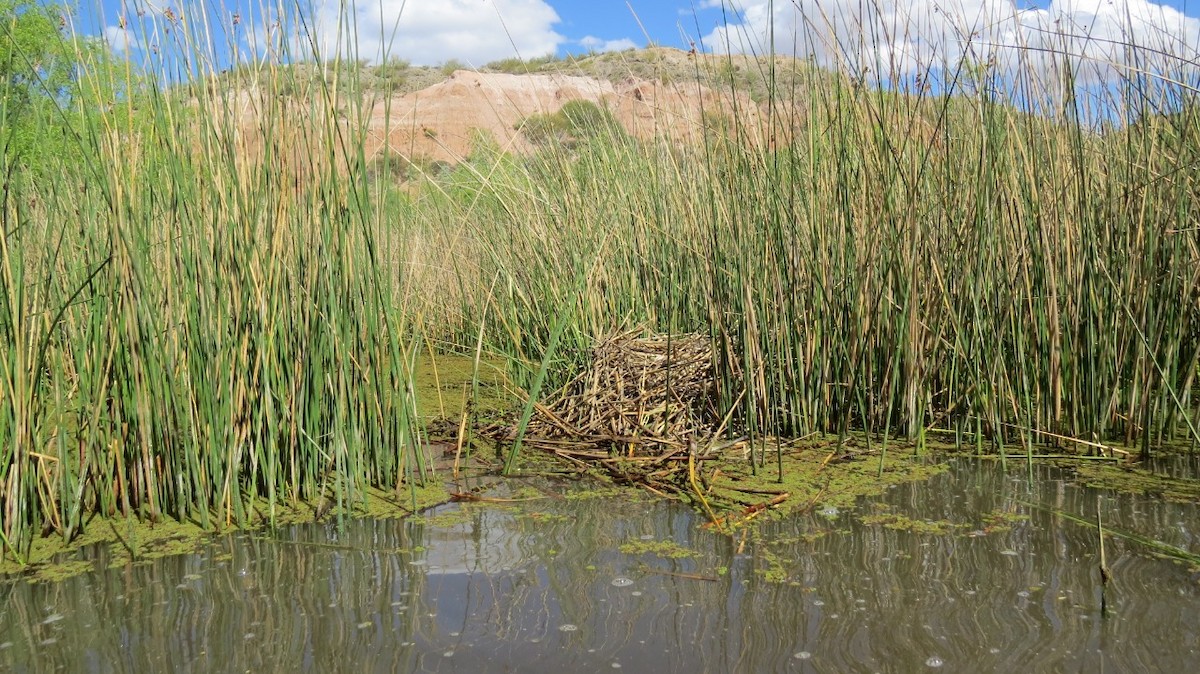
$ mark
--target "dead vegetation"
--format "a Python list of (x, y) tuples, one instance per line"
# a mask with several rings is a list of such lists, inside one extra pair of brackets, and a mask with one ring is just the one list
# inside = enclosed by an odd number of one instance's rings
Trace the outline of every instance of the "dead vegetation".
[[(596, 341), (588, 368), (543, 403), (538, 403), (523, 440), (524, 446), (547, 452), (587, 469), (599, 468), (620, 483), (639, 485), (659, 495), (674, 495), (699, 502), (715, 523), (716, 518), (697, 479), (700, 462), (720, 456), (725, 450), (745, 448), (744, 438), (732, 441), (717, 440), (726, 429), (717, 409), (717, 387), (711, 343), (706, 334), (643, 335), (625, 330)], [(488, 434), (501, 443), (515, 439), (510, 427), (493, 427)]]
[(685, 450), (712, 437), (717, 421), (714, 372), (710, 342), (706, 335), (640, 336), (631, 332), (620, 332), (598, 340), (592, 350), (591, 365), (538, 408), (527, 432), (526, 444), (576, 454), (631, 458), (657, 458)]

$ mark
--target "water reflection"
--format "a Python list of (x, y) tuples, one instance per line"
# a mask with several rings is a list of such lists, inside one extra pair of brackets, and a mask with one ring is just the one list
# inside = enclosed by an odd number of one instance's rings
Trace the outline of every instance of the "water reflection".
[[(98, 571), (57, 584), (6, 583), (0, 623), (0, 668), (18, 671), (613, 671), (909, 671), (940, 668), (949, 671), (1191, 671), (1200, 660), (1200, 617), (1196, 579), (1186, 567), (1146, 555), (1143, 548), (1119, 538), (1105, 547), (1115, 580), (1108, 593), (1110, 615), (1100, 616), (1095, 530), (1057, 516), (1054, 509), (1091, 520), (1100, 502), (1107, 525), (1197, 552), (1195, 507), (1071, 486), (1051, 468), (1036, 468), (1032, 484), (1023, 466), (1007, 474), (995, 465), (964, 462), (928, 484), (893, 488), (883, 497), (830, 517), (821, 513), (767, 522), (757, 536), (714, 535), (690, 510), (670, 504), (623, 499), (551, 499), (527, 503), (450, 505), (422, 519), (353, 522), (342, 532), (328, 525), (214, 539), (202, 553), (107, 571), (104, 551), (90, 552)], [(633, 541), (672, 541), (696, 554), (673, 560), (618, 550)], [(860, 518), (881, 512), (950, 531), (939, 535), (862, 523)]]

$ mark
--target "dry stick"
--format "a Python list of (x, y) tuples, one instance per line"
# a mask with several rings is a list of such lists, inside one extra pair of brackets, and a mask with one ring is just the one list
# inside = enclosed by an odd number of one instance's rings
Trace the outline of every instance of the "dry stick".
[(658, 496), (665, 499), (677, 500), (673, 496), (653, 487), (645, 482), (639, 482), (638, 484), (645, 489)]
[(829, 479), (826, 483), (799, 512), (806, 512), (810, 510), (826, 491), (829, 485)]
[(1117, 453), (1128, 456), (1129, 452), (1097, 442), (1089, 441), (1043, 430), (1037, 430), (1020, 425), (1002, 422), (1000, 425), (1027, 432), (1031, 434), (1047, 436), (1057, 439), (1066, 441), (1098, 449), (1102, 452), (1108, 451), (1110, 455)]
[(457, 479), (459, 475), (460, 457), (463, 449), (469, 413), (469, 402), (467, 398), (467, 386), (464, 382), (463, 389), (463, 409), (458, 430), (455, 456), (452, 473), (454, 479)]
[(577, 474), (582, 475), (587, 473), (592, 470), (594, 466), (586, 462), (568, 455), (555, 451), (554, 454), (559, 457), (571, 462), (577, 466)]
[(1099, 568), (1101, 583), (1101, 617), (1107, 617), (1107, 608), (1106, 591), (1108, 583), (1111, 577), (1111, 573), (1107, 566), (1104, 545), (1104, 533), (1102, 524), (1101, 507), (1101, 497), (1097, 494), (1097, 515), (1096, 520), (1099, 543), (1100, 563)]
[(699, 500), (710, 520), (722, 533), (724, 530), (697, 483), (694, 457), (694, 453), (689, 453), (688, 468), (688, 479), (693, 491)]
[[(770, 508), (782, 503), (790, 497), (790, 494), (785, 492), (767, 501), (751, 505), (746, 508), (739, 514), (743, 524), (756, 517), (762, 512)], [(720, 530), (722, 524), (728, 523), (730, 519), (734, 515), (728, 515), (721, 518), (721, 522), (715, 523)]]
[(790, 493), (783, 493), (765, 502), (752, 506), (743, 512), (743, 517), (747, 521), (755, 517), (762, 512), (770, 508), (782, 503), (790, 497)]
[(788, 494), (788, 492), (780, 490), (761, 489), (744, 487), (738, 487), (727, 485), (722, 485), (721, 488), (749, 494), (771, 495), (775, 496)]

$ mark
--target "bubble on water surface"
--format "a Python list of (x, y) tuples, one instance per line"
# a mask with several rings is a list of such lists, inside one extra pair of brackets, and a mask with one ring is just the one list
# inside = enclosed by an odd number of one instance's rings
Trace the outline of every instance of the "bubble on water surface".
[(427, 561), (422, 559), (418, 559), (416, 560), (412, 560), (408, 563), (413, 566), (422, 566), (427, 564)]
[(623, 666), (618, 662), (614, 662), (611, 664), (611, 668), (615, 669), (619, 669)]
[(42, 622), (42, 624), (52, 624), (60, 621), (64, 619), (63, 615), (59, 613), (53, 613), (45, 618)]
[(636, 597), (637, 596), (642, 596), (643, 593), (640, 591), (635, 591), (631, 592), (631, 595)]
[(574, 632), (578, 630), (577, 626), (573, 624), (563, 624), (558, 627), (559, 631), (566, 632)]
[(795, 659), (804, 660), (810, 659), (813, 655), (807, 651), (801, 651), (794, 654), (793, 656)]
[(826, 505), (819, 511), (822, 516), (831, 518), (833, 517), (837, 517), (840, 513), (839, 509), (835, 506), (831, 505)]
[(926, 666), (933, 668), (938, 668), (944, 666), (944, 661), (940, 657), (936, 656), (930, 656), (925, 662)]
[(1025, 590), (1022, 590), (1017, 592), (1017, 596), (1024, 598), (1028, 598), (1030, 596), (1030, 592)]
[(368, 621), (364, 621), (357, 624), (357, 628), (360, 629), (365, 629), (371, 627), (373, 623), (372, 623)]
[(654, 536), (651, 534), (647, 534), (640, 536), (641, 541), (642, 540), (653, 540)]
[(825, 604), (826, 603), (821, 600), (817, 599), (811, 603), (815, 606), (824, 606)]
[(611, 580), (611, 585), (618, 587), (627, 587), (633, 585), (634, 581), (626, 577), (618, 577)]
[(452, 649), (443, 653), (443, 657), (451, 657), (455, 655), (455, 653)]
[(1007, 556), (1019, 556), (1019, 554), (1016, 550), (1007, 549), (1000, 552), (999, 554)]

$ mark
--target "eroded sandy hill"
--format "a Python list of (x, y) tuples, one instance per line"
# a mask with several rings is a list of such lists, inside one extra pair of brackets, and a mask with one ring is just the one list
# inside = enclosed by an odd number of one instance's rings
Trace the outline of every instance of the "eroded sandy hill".
[(534, 113), (554, 113), (566, 102), (577, 99), (589, 100), (610, 109), (629, 132), (640, 138), (664, 137), (676, 142), (696, 141), (703, 131), (703, 121), (736, 114), (748, 128), (758, 128), (759, 107), (747, 96), (715, 91), (695, 83), (665, 84), (659, 81), (629, 77), (616, 83), (583, 76), (548, 74), (519, 75), (458, 70), (445, 81), (422, 90), (377, 102), (370, 114), (370, 155), (387, 149), (400, 155), (456, 162), (469, 155), (477, 134), (485, 134), (508, 151), (527, 152), (534, 148), (519, 130), (522, 121)]

